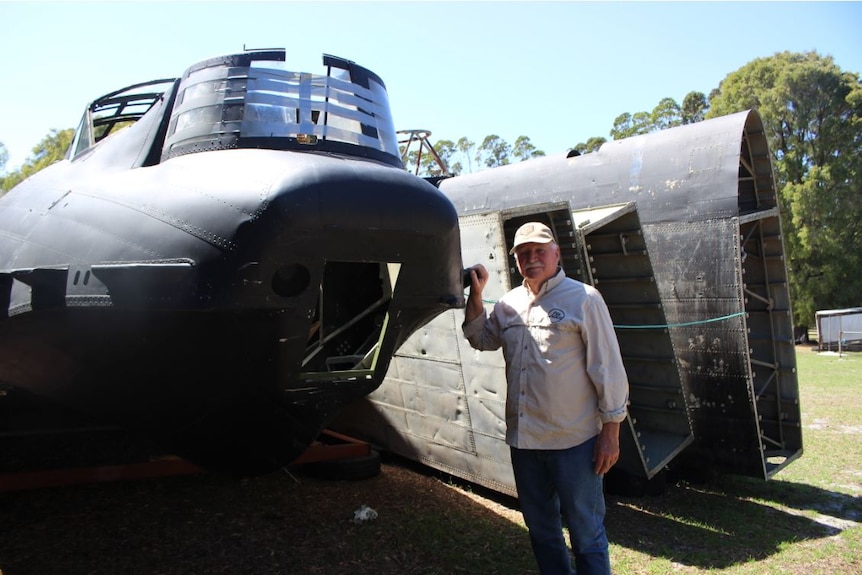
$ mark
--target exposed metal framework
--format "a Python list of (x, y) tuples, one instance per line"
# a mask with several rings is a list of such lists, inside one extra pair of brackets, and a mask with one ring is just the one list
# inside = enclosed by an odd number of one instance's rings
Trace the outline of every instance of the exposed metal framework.
[[(431, 133), (429, 130), (415, 129), (413, 130), (400, 130), (396, 133), (400, 136), (398, 141), (401, 151), (401, 157), (406, 169), (410, 171), (412, 170), (415, 175), (419, 175), (424, 164), (423, 160), (426, 154), (430, 155), (438, 167), (439, 171), (439, 176), (448, 177), (452, 175), (449, 170), (447, 165), (434, 148), (430, 140)], [(414, 146), (416, 146), (415, 157), (415, 164), (411, 169), (407, 164)]]
[[(763, 147), (758, 148), (751, 142), (758, 141), (752, 136), (762, 136), (762, 128), (753, 135), (747, 125), (742, 142), (739, 183), (740, 194), (739, 245), (742, 276), (739, 281), (746, 314), (751, 388), (763, 459), (763, 475), (769, 477), (802, 454), (800, 410), (795, 364), (795, 343), (792, 338), (793, 319), (789, 298), (788, 278), (784, 258), (782, 233), (768, 151)], [(749, 201), (755, 201), (755, 209), (746, 214)]]

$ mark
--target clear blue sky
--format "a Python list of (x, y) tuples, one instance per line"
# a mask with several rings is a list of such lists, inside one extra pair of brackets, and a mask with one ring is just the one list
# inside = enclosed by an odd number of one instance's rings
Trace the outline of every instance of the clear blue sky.
[(478, 142), (495, 133), (511, 143), (522, 134), (547, 153), (559, 153), (592, 136), (607, 136), (618, 114), (650, 110), (665, 96), (680, 102), (692, 89), (708, 94), (726, 75), (754, 59), (783, 51), (813, 51), (832, 56), (843, 70), (862, 74), (862, 2), (491, 2), (12, 2), (0, 0), (0, 53), (4, 58), (0, 94), (0, 140), (9, 151), (8, 169), (17, 168), (49, 130), (75, 127), (87, 103), (96, 97), (134, 83), (179, 75), (189, 66), (208, 57), (238, 52), (247, 47), (286, 47), (290, 70), (323, 73), (321, 54), (327, 53), (350, 59), (378, 73), (388, 87), (396, 129), (431, 129), (434, 140), (466, 137)]

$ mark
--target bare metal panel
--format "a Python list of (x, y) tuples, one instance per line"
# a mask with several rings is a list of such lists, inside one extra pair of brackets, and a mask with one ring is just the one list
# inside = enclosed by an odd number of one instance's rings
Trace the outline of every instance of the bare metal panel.
[(621, 434), (621, 457), (618, 467), (633, 475), (651, 478), (659, 472), (679, 453), (694, 440), (672, 342), (635, 204), (628, 203), (622, 205), (576, 210), (572, 214), (578, 232), (575, 237), (583, 253), (584, 275), (602, 293), (614, 323), (630, 384), (629, 416)]
[[(514, 485), (505, 438), (505, 366), (501, 353), (483, 353), (472, 349), (462, 335), (463, 310), (443, 313), (423, 327), (405, 342), (393, 357), (387, 376), (374, 395), (349, 407), (335, 427), (375, 441), (392, 451), (503, 492), (514, 494)], [(488, 310), (509, 288), (508, 256), (501, 218), (499, 213), (471, 215), (461, 218), (462, 257), (465, 262), (482, 262), (490, 272), (491, 278), (485, 291)]]

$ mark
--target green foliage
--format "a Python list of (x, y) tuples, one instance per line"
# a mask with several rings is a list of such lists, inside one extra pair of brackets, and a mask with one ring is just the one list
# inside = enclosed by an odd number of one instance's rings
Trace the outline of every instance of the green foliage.
[(663, 98), (653, 110), (650, 115), (651, 126), (650, 131), (661, 130), (682, 125), (682, 111), (678, 103), (673, 98)]
[(708, 109), (707, 99), (702, 92), (691, 91), (686, 95), (681, 106), (673, 98), (665, 97), (650, 112), (643, 111), (632, 114), (628, 112), (618, 115), (609, 134), (613, 139), (617, 140), (658, 131), (703, 120)]
[(5, 184), (5, 167), (8, 161), (8, 152), (4, 144), (0, 141), (0, 196), (4, 193), (6, 189)]
[(815, 310), (856, 306), (862, 299), (862, 250), (857, 249), (862, 241), (862, 205), (860, 201), (862, 165), (862, 88), (858, 74), (842, 72), (830, 57), (811, 52), (801, 53), (784, 52), (753, 61), (727, 76), (710, 98), (709, 118), (756, 108), (762, 117), (774, 159), (774, 169), (785, 230), (791, 293), (798, 326), (813, 325)]
[[(707, 99), (702, 92), (691, 91), (684, 97), (682, 108), (671, 98), (663, 98), (651, 112), (623, 113), (615, 119), (609, 135), (615, 140), (756, 108), (763, 119), (774, 161), (775, 178), (783, 217), (791, 292), (797, 326), (813, 325), (815, 310), (857, 306), (862, 299), (862, 227), (862, 204), (859, 200), (862, 189), (862, 90), (858, 74), (840, 71), (831, 57), (824, 57), (814, 52), (799, 53), (783, 52), (767, 58), (756, 59), (726, 77)], [(576, 147), (582, 154), (594, 150), (587, 142)]]
[(511, 146), (500, 136), (492, 134), (485, 137), (477, 152), (476, 157), (476, 161), (488, 168), (499, 167), (510, 163)]
[(642, 111), (634, 114), (625, 113), (620, 115), (615, 119), (613, 128), (611, 129), (610, 134), (613, 139), (617, 140), (649, 133), (652, 125), (652, 117), (650, 113)]
[[(444, 170), (450, 164), (449, 160), (456, 151), (454, 143), (448, 140), (440, 140), (434, 147), (433, 152), (429, 149), (431, 145), (429, 141), (414, 140), (419, 145), (414, 149), (412, 145), (402, 146), (400, 151), (405, 169), (419, 175), (434, 177), (445, 175)], [(405, 147), (412, 148), (406, 151)]]
[[(448, 170), (448, 174), (455, 175), (473, 172), (474, 162), (482, 168), (500, 166), (537, 157), (545, 156), (545, 152), (536, 148), (527, 136), (519, 136), (513, 146), (498, 135), (488, 135), (477, 149), (476, 144), (466, 137), (461, 137), (456, 143), (449, 140), (440, 140), (433, 144), (434, 151)], [(423, 177), (443, 176), (443, 169), (437, 162), (432, 153), (426, 148), (406, 150), (402, 148), (401, 152), (404, 159), (405, 169)]]
[[(473, 171), (472, 161), (473, 151), (475, 147), (475, 143), (465, 137), (461, 137), (456, 144), (457, 150), (467, 159), (467, 174)], [(458, 173), (463, 172), (463, 167), (458, 163)]]
[(541, 150), (536, 149), (527, 136), (521, 135), (516, 140), (512, 148), (512, 155), (516, 158), (521, 161), (536, 157), (545, 156), (545, 152)]
[(699, 122), (703, 120), (708, 109), (708, 103), (705, 95), (701, 92), (691, 91), (685, 97), (681, 108), (682, 122), (683, 125)]
[(591, 153), (598, 150), (603, 144), (607, 142), (607, 139), (603, 137), (591, 137), (584, 143), (582, 142), (578, 144), (573, 148), (581, 154)]
[(10, 173), (0, 180), (0, 187), (4, 193), (9, 190), (28, 177), (50, 165), (64, 158), (74, 135), (74, 129), (59, 130), (54, 129), (46, 136), (31, 150), (31, 154), (19, 170)]

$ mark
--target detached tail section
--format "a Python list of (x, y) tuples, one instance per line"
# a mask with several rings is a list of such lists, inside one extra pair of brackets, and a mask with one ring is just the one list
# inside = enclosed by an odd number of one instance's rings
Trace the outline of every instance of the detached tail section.
[[(631, 405), (622, 436), (622, 457), (616, 469), (643, 483), (668, 468), (710, 469), (767, 479), (802, 454), (801, 420), (792, 320), (779, 214), (769, 154), (759, 115), (751, 111), (606, 144), (590, 155), (560, 154), (442, 180), (437, 185), (458, 209), (464, 261), (483, 263), (492, 275), (484, 293), (493, 301), (520, 280), (508, 253), (516, 227), (527, 220), (542, 221), (556, 231), (563, 253), (563, 268), (569, 276), (597, 287), (610, 306), (631, 384)], [(514, 493), (504, 429), (505, 376), (501, 354), (473, 352), (459, 334), (464, 312), (450, 311), (419, 330), (397, 353), (382, 386), (342, 414), (337, 428), (367, 436), (409, 458), (503, 492)]]

